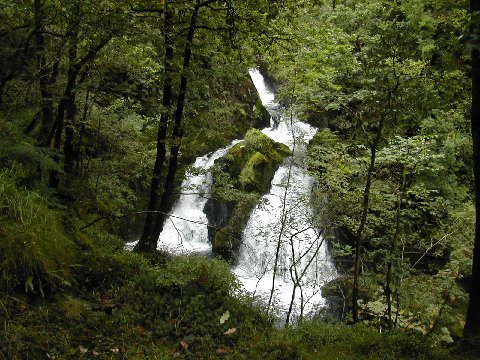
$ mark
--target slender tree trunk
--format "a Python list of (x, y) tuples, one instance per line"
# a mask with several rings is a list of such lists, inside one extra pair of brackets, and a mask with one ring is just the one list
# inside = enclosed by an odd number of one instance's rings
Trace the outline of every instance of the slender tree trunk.
[(154, 234), (157, 239), (163, 229), (163, 225), (167, 215), (173, 205), (174, 195), (175, 178), (178, 167), (178, 161), (179, 153), (183, 132), (181, 127), (185, 105), (186, 96), (188, 84), (188, 77), (187, 73), (191, 63), (192, 47), (194, 37), (197, 23), (200, 6), (200, 1), (197, 0), (192, 15), (186, 41), (182, 73), (181, 77), (180, 86), (176, 109), (174, 117), (174, 127), (172, 135), (173, 141), (170, 152), (169, 165), (161, 201), (154, 228)]
[(77, 156), (77, 161), (75, 165), (76, 171), (75, 169), (76, 174), (81, 173), (81, 166), (83, 158), (82, 157), (82, 152), (83, 140), (85, 135), (86, 125), (86, 121), (89, 109), (89, 102), (90, 90), (88, 87), (85, 95), (85, 99), (84, 103), (80, 129), (77, 143), (75, 147), (75, 152)]
[(361, 265), (361, 251), (363, 239), (363, 233), (366, 223), (369, 206), (370, 191), (373, 175), (375, 168), (375, 164), (377, 148), (380, 142), (383, 130), (384, 120), (382, 119), (379, 124), (375, 138), (370, 147), (370, 162), (367, 173), (367, 178), (363, 196), (362, 213), (360, 223), (355, 236), (355, 251), (354, 274), (354, 279), (352, 291), (352, 315), (354, 323), (358, 323), (359, 319), (358, 312), (359, 286), (359, 281)]
[(75, 126), (76, 106), (76, 94), (77, 93), (73, 92), (67, 103), (66, 110), (65, 138), (64, 149), (64, 170), (67, 177), (67, 183), (69, 178), (73, 173), (75, 159), (78, 158), (75, 146), (74, 145), (74, 130)]
[(392, 281), (393, 265), (393, 259), (395, 255), (397, 249), (397, 245), (398, 239), (400, 235), (401, 217), (401, 207), (406, 186), (406, 170), (404, 165), (402, 163), (402, 180), (399, 191), (397, 200), (395, 216), (395, 232), (392, 240), (390, 246), (390, 252), (387, 267), (386, 282), (385, 289), (385, 293), (387, 304), (387, 316), (388, 328), (392, 329), (394, 325), (392, 315), (392, 292), (391, 285)]
[[(60, 161), (60, 153), (62, 142), (62, 136), (64, 128), (65, 112), (67, 111), (72, 123), (75, 115), (74, 113), (75, 101), (75, 90), (79, 69), (76, 63), (77, 58), (78, 34), (76, 30), (72, 35), (71, 43), (69, 49), (69, 66), (67, 74), (67, 84), (62, 98), (58, 107), (56, 121), (55, 120), (56, 128), (55, 126), (54, 148), (57, 152), (54, 159), (58, 164)], [(59, 182), (59, 171), (53, 170), (50, 175), (50, 182), (49, 186), (52, 188), (58, 188)], [(68, 141), (73, 142), (73, 128), (71, 128), (72, 124), (70, 124), (65, 129)], [(67, 169), (67, 165), (65, 161), (65, 169)], [(72, 146), (67, 145), (68, 149)], [(67, 153), (69, 151), (65, 149)]]
[(145, 223), (141, 239), (135, 249), (137, 251), (154, 251), (156, 248), (158, 236), (155, 236), (154, 231), (156, 215), (155, 212), (158, 211), (160, 203), (161, 187), (162, 174), (166, 158), (167, 150), (166, 144), (168, 125), (168, 120), (170, 116), (170, 109), (172, 102), (172, 85), (173, 69), (174, 47), (174, 41), (172, 32), (173, 12), (172, 0), (166, 2), (164, 16), (164, 38), (165, 44), (164, 67), (163, 94), (162, 104), (164, 108), (160, 120), (157, 136), (157, 149), (150, 190), (150, 196)]
[(290, 123), (292, 131), (293, 143), (292, 157), (292, 161), (290, 162), (285, 190), (282, 201), (282, 206), (281, 225), (279, 235), (277, 240), (273, 271), (272, 278), (272, 283), (270, 291), (269, 299), (267, 307), (267, 314), (271, 307), (273, 299), (274, 291), (275, 291), (276, 275), (278, 268), (279, 257), (282, 244), (282, 239), (285, 228), (287, 225), (287, 197), (289, 189), (291, 179), (293, 164), (293, 155), (295, 151), (296, 147), (296, 142), (295, 135), (293, 131), (293, 114), (291, 111), (290, 118)]
[(480, 0), (471, 0), (470, 7), (472, 18), (472, 30), (474, 45), (472, 52), (472, 95), (471, 118), (471, 125), (473, 145), (474, 174), (475, 184), (475, 203), (476, 215), (475, 238), (473, 255), (472, 276), (470, 283), (470, 294), (465, 325), (462, 333), (465, 338), (469, 337), (480, 336), (480, 51), (478, 47), (478, 40), (479, 32), (478, 17), (480, 9)]
[(44, 11), (41, 0), (34, 0), (34, 28), (36, 52), (36, 60), (38, 69), (40, 90), (42, 107), (42, 122), (40, 132), (41, 142), (45, 145), (47, 141), (48, 134), (53, 123), (53, 95), (49, 89), (51, 82), (51, 77), (48, 69), (46, 57), (45, 40), (43, 33), (44, 21)]
[[(50, 135), (55, 134), (54, 139), (54, 149), (58, 150), (54, 161), (60, 163), (60, 152), (62, 145), (62, 139), (64, 128), (68, 128), (65, 131), (68, 132), (66, 141), (67, 149), (64, 148), (64, 151), (73, 151), (73, 128), (69, 128), (73, 125), (76, 109), (75, 108), (75, 95), (77, 84), (77, 80), (80, 73), (86, 64), (95, 58), (98, 53), (110, 40), (111, 36), (102, 39), (96, 46), (92, 48), (80, 59), (77, 58), (78, 46), (78, 32), (76, 29), (72, 34), (71, 44), (69, 50), (69, 68), (67, 74), (67, 83), (61, 100), (58, 107), (56, 120), (50, 132)], [(52, 188), (58, 188), (59, 182), (59, 173), (55, 170), (51, 172), (49, 186)], [(64, 124), (66, 112), (67, 113), (68, 127)], [(77, 18), (80, 18), (80, 9), (77, 7)], [(71, 158), (66, 160), (71, 163)], [(71, 164), (68, 164), (69, 171)], [(73, 155), (69, 153), (67, 157)]]

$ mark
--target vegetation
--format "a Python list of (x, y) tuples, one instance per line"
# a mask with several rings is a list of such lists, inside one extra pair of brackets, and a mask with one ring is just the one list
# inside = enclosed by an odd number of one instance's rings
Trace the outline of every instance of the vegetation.
[[(475, 359), (480, 356), (479, 249), (480, 185), (478, 167), (478, 65), (478, 2), (444, 0), (291, 0), (94, 1), (10, 0), (0, 3), (0, 323), (0, 359), (123, 359), (168, 358), (287, 359)], [(276, 168), (292, 152), (251, 127), (266, 127), (269, 119), (248, 77), (248, 68), (259, 66), (277, 90), (282, 104), (298, 117), (319, 128), (307, 151), (308, 168), (317, 183), (310, 197), (317, 229), (326, 235), (340, 276), (323, 289), (327, 299), (339, 307), (339, 315), (331, 309), (293, 328), (279, 329), (274, 319), (241, 288), (225, 260), (191, 256), (175, 257), (155, 250), (159, 234), (176, 198), (187, 167), (195, 158), (243, 137), (215, 167), (209, 218), (214, 251), (228, 261), (233, 259), (250, 211), (268, 189)], [(125, 240), (140, 239), (134, 252), (124, 251)]]

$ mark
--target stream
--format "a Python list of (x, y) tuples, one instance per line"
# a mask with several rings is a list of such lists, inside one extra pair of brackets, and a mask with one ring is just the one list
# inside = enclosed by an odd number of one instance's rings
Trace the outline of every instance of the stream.
[[(305, 161), (307, 144), (315, 134), (317, 129), (297, 119), (278, 105), (275, 101), (275, 95), (267, 86), (263, 77), (257, 70), (250, 70), (250, 75), (263, 104), (271, 115), (271, 126), (261, 131), (276, 141), (286, 144), (294, 152), (291, 157), (286, 158), (275, 174), (269, 193), (264, 195), (260, 202), (253, 210), (242, 237), (242, 244), (237, 261), (232, 270), (244, 288), (263, 304), (270, 303), (274, 313), (281, 319), (290, 318), (290, 322), (294, 324), (297, 318), (314, 314), (326, 303), (321, 295), (321, 287), (337, 275), (329, 255), (323, 235), (312, 223), (312, 212), (309, 201), (313, 180), (307, 173)], [(182, 184), (182, 194), (173, 207), (172, 216), (167, 219), (158, 243), (158, 248), (177, 254), (191, 254), (212, 255), (211, 243), (208, 238), (207, 217), (203, 210), (209, 196), (211, 176), (207, 171), (217, 159), (225, 155), (231, 147), (240, 141), (235, 139), (229, 146), (198, 158), (192, 166), (203, 170), (198, 173), (189, 174)]]

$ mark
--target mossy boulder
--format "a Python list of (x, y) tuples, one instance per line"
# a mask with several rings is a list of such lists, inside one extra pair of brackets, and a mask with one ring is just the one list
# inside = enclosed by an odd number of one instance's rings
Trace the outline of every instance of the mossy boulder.
[(212, 193), (214, 198), (207, 202), (205, 210), (209, 221), (213, 226), (209, 230), (209, 236), (212, 242), (214, 252), (229, 261), (234, 260), (241, 243), (241, 235), (247, 223), (251, 210), (264, 194), (269, 191), (271, 182), (276, 171), (284, 158), (291, 155), (291, 151), (286, 145), (276, 142), (257, 129), (251, 129), (247, 133), (243, 141), (233, 146), (225, 156), (217, 162), (217, 170), (214, 174)]

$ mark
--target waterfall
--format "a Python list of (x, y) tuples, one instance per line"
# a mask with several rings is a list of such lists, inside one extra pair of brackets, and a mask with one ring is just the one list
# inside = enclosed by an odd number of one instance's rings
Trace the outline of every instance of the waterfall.
[[(272, 298), (274, 307), (279, 318), (285, 319), (289, 311), (292, 318), (313, 313), (325, 303), (320, 291), (323, 284), (335, 277), (335, 269), (328, 255), (327, 248), (321, 232), (314, 226), (309, 201), (313, 179), (308, 175), (305, 162), (306, 148), (308, 142), (315, 134), (317, 129), (292, 117), (274, 101), (275, 95), (267, 86), (262, 75), (256, 70), (251, 70), (250, 75), (264, 106), (271, 115), (271, 126), (261, 131), (276, 141), (286, 144), (293, 151), (293, 155), (287, 158), (277, 171), (272, 182), (271, 189), (254, 209), (243, 233), (243, 240), (238, 259), (232, 270), (244, 287), (263, 303), (268, 303), (275, 275), (274, 289)], [(240, 140), (235, 140), (229, 146), (198, 158), (193, 167), (204, 170), (199, 173), (188, 174), (182, 185), (182, 194), (174, 206), (171, 216), (167, 219), (159, 239), (158, 248), (177, 254), (211, 254), (211, 244), (208, 238), (207, 218), (203, 210), (208, 198), (211, 184), (211, 176), (207, 170), (213, 165), (215, 160), (225, 155), (231, 147)], [(278, 264), (274, 272), (275, 257)]]
[(209, 196), (212, 179), (208, 169), (213, 166), (215, 160), (224, 156), (232, 146), (241, 140), (234, 140), (230, 145), (226, 147), (201, 157), (197, 158), (192, 166), (200, 172), (188, 174), (182, 184), (182, 194), (175, 203), (170, 217), (166, 219), (163, 230), (160, 235), (157, 248), (162, 249), (175, 254), (192, 254), (190, 253), (209, 255), (211, 254), (211, 244), (208, 237), (207, 217), (203, 210)]
[(293, 152), (293, 156), (286, 159), (275, 174), (270, 191), (254, 209), (244, 231), (242, 245), (237, 263), (233, 270), (247, 291), (252, 293), (264, 303), (269, 301), (274, 283), (273, 301), (277, 314), (284, 319), (291, 308), (291, 316), (295, 317), (314, 313), (317, 308), (324, 305), (324, 300), (321, 295), (321, 287), (335, 276), (335, 269), (328, 254), (327, 246), (321, 232), (313, 224), (313, 216), (309, 201), (313, 179), (308, 175), (305, 162), (306, 146), (317, 131), (314, 127), (300, 121), (284, 111), (274, 102), (274, 95), (267, 87), (261, 74), (256, 70), (251, 70), (250, 74), (262, 101), (274, 120), (269, 128), (261, 131), (276, 141), (286, 144)]

